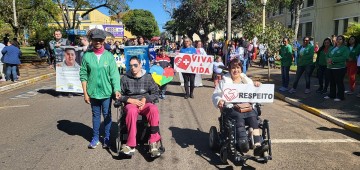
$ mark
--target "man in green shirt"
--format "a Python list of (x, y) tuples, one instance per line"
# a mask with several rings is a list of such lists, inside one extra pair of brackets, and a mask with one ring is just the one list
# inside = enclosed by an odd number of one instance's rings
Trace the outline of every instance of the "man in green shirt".
[(291, 66), (293, 59), (292, 47), (288, 42), (288, 38), (284, 37), (286, 38), (283, 38), (283, 46), (282, 44), (279, 52), (279, 56), (278, 59), (280, 59), (281, 63), (281, 67), (282, 83), (282, 87), (279, 88), (280, 91), (288, 91), (289, 77), (290, 66)]

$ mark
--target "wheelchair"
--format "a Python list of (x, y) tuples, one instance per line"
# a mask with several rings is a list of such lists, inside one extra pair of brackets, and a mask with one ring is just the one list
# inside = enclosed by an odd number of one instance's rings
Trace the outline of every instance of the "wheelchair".
[[(117, 110), (117, 126), (118, 128), (116, 142), (116, 150), (118, 155), (120, 156), (121, 154), (122, 144), (126, 144), (128, 136), (128, 132), (125, 119), (126, 119), (125, 105), (122, 101), (116, 100), (114, 104), (114, 106)], [(136, 134), (137, 145), (143, 149), (144, 149), (144, 147), (148, 145), (148, 140), (150, 136), (150, 125), (147, 120), (146, 116), (140, 115), (139, 114), (137, 121), (137, 136)], [(160, 144), (159, 148), (160, 153), (160, 157), (165, 151), (165, 149), (162, 142), (161, 138), (159, 142)], [(159, 129), (159, 134), (161, 135)], [(155, 158), (157, 157), (153, 157), (151, 158)]]
[[(260, 107), (261, 105), (257, 103), (253, 105), (253, 109), (258, 113), (259, 128), (261, 131), (261, 135), (263, 139), (263, 144), (267, 144), (269, 147), (268, 151), (264, 152), (262, 156), (257, 157), (243, 153), (239, 150), (238, 150), (236, 146), (238, 141), (236, 135), (236, 120), (229, 118), (225, 118), (224, 113), (221, 113), (221, 115), (218, 119), (220, 124), (219, 128), (220, 128), (218, 133), (216, 126), (211, 126), (209, 133), (209, 145), (211, 149), (215, 151), (219, 151), (220, 155), (221, 163), (228, 164), (228, 159), (232, 161), (235, 165), (246, 166), (246, 161), (250, 159), (259, 163), (266, 163), (270, 160), (272, 160), (271, 143), (269, 127), (269, 121), (265, 119), (266, 120), (261, 120), (259, 116), (261, 115), (261, 111)], [(253, 129), (247, 125), (245, 127), (248, 138), (248, 145), (250, 149), (254, 149), (254, 139), (252, 133)]]

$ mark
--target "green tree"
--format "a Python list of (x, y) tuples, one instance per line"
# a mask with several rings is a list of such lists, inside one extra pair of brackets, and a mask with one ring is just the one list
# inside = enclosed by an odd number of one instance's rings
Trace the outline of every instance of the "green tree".
[(15, 0), (16, 14), (17, 22), (15, 22), (13, 11), (13, 0), (2, 0), (0, 3), (0, 17), (2, 21), (12, 28), (13, 34), (19, 38), (21, 30), (25, 29), (32, 30), (41, 25), (43, 27), (49, 20), (49, 15), (42, 10), (35, 10), (43, 7), (48, 9), (52, 11), (52, 12), (56, 12), (56, 10), (51, 10), (55, 8), (55, 7), (51, 0)]
[(360, 39), (360, 23), (351, 23), (347, 30), (347, 31), (344, 35), (347, 37), (353, 36), (357, 37), (358, 42)]
[(133, 9), (135, 10), (130, 10), (121, 15), (122, 22), (123, 22), (125, 26), (133, 35), (142, 36), (149, 39), (153, 37), (154, 36), (159, 36), (160, 34), (159, 28), (154, 16), (153, 15), (150, 11), (139, 9)]
[(208, 39), (208, 34), (214, 31), (224, 29), (225, 21), (222, 16), (226, 16), (226, 0), (181, 0), (181, 4), (180, 4), (179, 8), (174, 10), (172, 17), (175, 23), (174, 25), (177, 29), (178, 34), (181, 33), (185, 33), (189, 38), (193, 38), (192, 37), (195, 32), (200, 38), (202, 42), (206, 42)]

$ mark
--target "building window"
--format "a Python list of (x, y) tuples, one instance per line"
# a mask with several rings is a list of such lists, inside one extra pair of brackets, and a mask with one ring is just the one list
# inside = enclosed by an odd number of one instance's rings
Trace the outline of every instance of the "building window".
[(298, 31), (298, 37), (302, 37), (302, 28), (303, 24), (299, 24)]
[(307, 22), (305, 26), (305, 36), (311, 36), (312, 34), (312, 22)]
[(283, 14), (283, 11), (284, 7), (283, 3), (280, 3), (279, 6), (279, 14)]
[(307, 7), (315, 6), (314, 5), (314, 0), (308, 0), (307, 3)]
[(338, 35), (339, 21), (340, 20), (335, 20), (335, 26), (334, 31), (334, 35)]
[(354, 17), (353, 20), (354, 22), (358, 22), (359, 17)]
[(340, 0), (335, 1), (338, 3), (342, 1)]
[(348, 19), (344, 19), (344, 26), (343, 24), (344, 28), (344, 32), (343, 33), (347, 32), (348, 24)]

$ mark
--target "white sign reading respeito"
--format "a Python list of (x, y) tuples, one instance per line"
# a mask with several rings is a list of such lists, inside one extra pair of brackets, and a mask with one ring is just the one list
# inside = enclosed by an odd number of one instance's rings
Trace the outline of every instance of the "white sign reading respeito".
[(177, 54), (174, 60), (174, 69), (178, 72), (186, 73), (203, 74), (212, 75), (213, 71), (213, 59), (214, 57), (209, 55), (191, 54), (180, 53), (178, 54)]
[(255, 103), (273, 103), (274, 99), (274, 84), (262, 84), (258, 87), (256, 87), (252, 84), (224, 84), (223, 90), (223, 94), (222, 98), (227, 102), (232, 103), (246, 102)]

